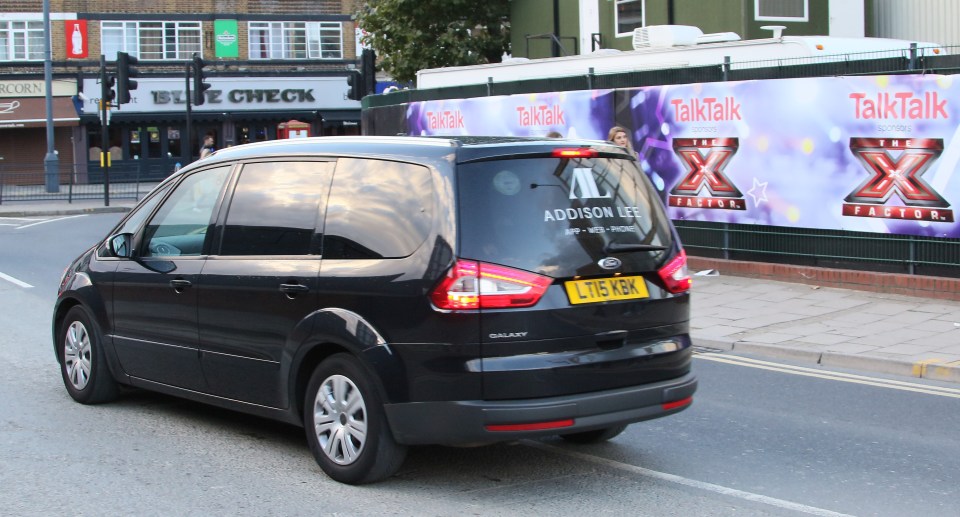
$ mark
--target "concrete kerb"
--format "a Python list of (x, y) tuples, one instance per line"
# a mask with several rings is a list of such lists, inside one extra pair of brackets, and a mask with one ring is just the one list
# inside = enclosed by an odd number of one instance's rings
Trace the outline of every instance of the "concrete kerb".
[(774, 345), (728, 340), (702, 339), (694, 337), (694, 343), (697, 347), (728, 351), (777, 360), (784, 360), (833, 368), (851, 369), (907, 377), (920, 378), (947, 382), (960, 383), (960, 362), (949, 363), (935, 359), (913, 362), (888, 358), (843, 353), (814, 351)]
[(6, 209), (0, 206), (0, 217), (21, 217), (44, 216), (56, 216), (81, 215), (99, 213), (121, 213), (130, 211), (133, 206), (113, 206), (109, 207), (66, 208), (60, 209)]

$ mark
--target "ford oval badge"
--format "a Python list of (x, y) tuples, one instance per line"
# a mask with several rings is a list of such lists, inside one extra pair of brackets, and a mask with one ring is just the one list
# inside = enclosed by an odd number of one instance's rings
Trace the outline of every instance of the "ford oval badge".
[(609, 270), (617, 269), (621, 267), (622, 263), (620, 259), (613, 257), (606, 257), (597, 262), (601, 268)]

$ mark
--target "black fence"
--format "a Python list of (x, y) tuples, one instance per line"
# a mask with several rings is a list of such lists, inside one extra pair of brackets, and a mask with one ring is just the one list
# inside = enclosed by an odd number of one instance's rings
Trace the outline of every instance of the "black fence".
[(22, 165), (3, 163), (0, 167), (0, 204), (22, 201), (65, 201), (69, 203), (85, 200), (106, 200), (106, 188), (109, 183), (109, 199), (140, 199), (161, 180), (169, 175), (174, 171), (155, 168), (133, 167), (110, 169), (108, 179), (103, 168), (96, 167), (92, 168), (79, 165), (61, 165), (54, 181), (48, 182), (44, 165)]
[(629, 88), (648, 86), (767, 79), (863, 75), (913, 74), (954, 74), (960, 72), (960, 46), (938, 48), (936, 55), (931, 48), (922, 48), (875, 52), (826, 55), (813, 57), (736, 61), (716, 65), (657, 69), (605, 74), (595, 74), (457, 86), (442, 88), (401, 90), (386, 94), (363, 97), (363, 108), (375, 108), (422, 101), (531, 93), (592, 89)]

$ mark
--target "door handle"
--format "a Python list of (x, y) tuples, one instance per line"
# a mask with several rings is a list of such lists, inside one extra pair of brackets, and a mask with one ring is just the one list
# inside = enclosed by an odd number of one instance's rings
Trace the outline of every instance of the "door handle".
[(289, 296), (295, 296), (300, 293), (308, 292), (310, 289), (308, 286), (300, 284), (281, 284), (279, 288), (280, 291), (283, 292)]
[(187, 288), (192, 287), (192, 283), (190, 281), (181, 279), (176, 279), (169, 282), (170, 285), (178, 294)]

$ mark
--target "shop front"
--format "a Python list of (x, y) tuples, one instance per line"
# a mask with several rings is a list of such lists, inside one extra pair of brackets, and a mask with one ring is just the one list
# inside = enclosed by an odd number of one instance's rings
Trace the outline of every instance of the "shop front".
[[(147, 181), (164, 178), (178, 168), (198, 159), (203, 140), (210, 134), (218, 148), (276, 139), (284, 136), (283, 125), (295, 120), (307, 125), (311, 136), (359, 134), (360, 103), (346, 98), (348, 86), (345, 77), (219, 77), (206, 79), (213, 86), (206, 92), (205, 101), (201, 106), (191, 105), (189, 132), (187, 126), (185, 80), (181, 77), (157, 78), (138, 78), (138, 89), (132, 92), (131, 102), (111, 111), (107, 132), (111, 180), (128, 176)], [(97, 99), (88, 99), (84, 105), (85, 147), (91, 178), (95, 178), (100, 168), (100, 153), (103, 140), (97, 108)], [(94, 78), (84, 80), (84, 92), (99, 92), (99, 85)]]
[[(44, 161), (47, 151), (46, 124), (46, 90), (44, 80), (14, 80), (0, 79), (0, 174), (4, 175), (0, 181), (7, 183), (44, 184)], [(52, 120), (54, 127), (54, 146), (60, 166), (61, 176), (67, 176), (73, 171), (76, 160), (74, 142), (79, 136), (80, 118), (72, 100), (77, 92), (77, 80), (56, 80), (51, 83), (52, 111)]]

